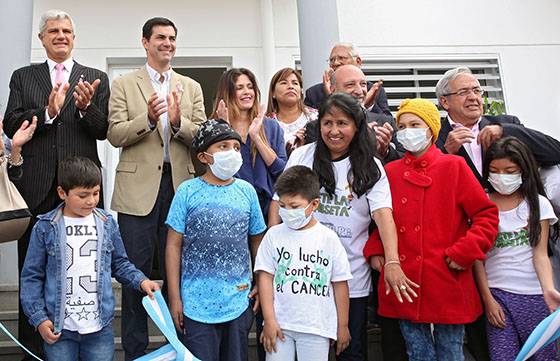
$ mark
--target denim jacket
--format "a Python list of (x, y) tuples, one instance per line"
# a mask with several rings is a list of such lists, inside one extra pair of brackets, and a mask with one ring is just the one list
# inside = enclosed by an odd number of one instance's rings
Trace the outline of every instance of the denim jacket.
[[(62, 332), (64, 321), (66, 297), (66, 236), (64, 220), (62, 212), (63, 203), (55, 209), (45, 214), (38, 216), (38, 220), (33, 228), (27, 253), (20, 280), (20, 294), (22, 307), (32, 326), (36, 327), (49, 318), (54, 324), (54, 332)], [(97, 294), (102, 328), (107, 325), (113, 320), (115, 303), (111, 279), (112, 274), (123, 286), (140, 289), (140, 283), (148, 278), (129, 261), (115, 220), (108, 214), (99, 208), (93, 211), (98, 235), (97, 252), (98, 257), (97, 278)]]

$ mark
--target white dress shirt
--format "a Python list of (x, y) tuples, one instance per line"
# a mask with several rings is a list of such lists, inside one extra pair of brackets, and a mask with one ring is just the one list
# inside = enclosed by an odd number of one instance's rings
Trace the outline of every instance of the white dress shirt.
[[(474, 137), (471, 143), (464, 143), (463, 146), (469, 156), (475, 167), (480, 175), (482, 175), (482, 148), (477, 139), (480, 131), (479, 129), (480, 117), (477, 122), (470, 129)], [(468, 128), (461, 124), (453, 121), (448, 114), (448, 119), (450, 124), (453, 129), (464, 127), (468, 129)]]
[[(62, 83), (63, 85), (69, 81), (70, 76), (74, 63), (74, 59), (70, 58), (61, 63), (64, 65), (63, 73), (62, 77), (63, 81)], [(56, 71), (55, 67), (58, 63), (52, 60), (47, 58), (47, 64), (49, 68), (49, 72), (52, 86), (55, 87), (56, 83)], [(48, 106), (45, 110), (45, 124), (52, 124), (55, 119), (57, 115), (52, 118), (49, 117), (48, 110)]]
[[(158, 97), (164, 99), (164, 102), (167, 106), (167, 96), (169, 93), (172, 70), (170, 69), (165, 72), (161, 74), (147, 64), (146, 63), (146, 67), (151, 80), (154, 91), (157, 93)], [(168, 111), (159, 116), (159, 123), (161, 123), (163, 131), (164, 155), (164, 162), (170, 162), (169, 150), (170, 130), (170, 126), (168, 118)], [(149, 124), (152, 129), (153, 126)]]

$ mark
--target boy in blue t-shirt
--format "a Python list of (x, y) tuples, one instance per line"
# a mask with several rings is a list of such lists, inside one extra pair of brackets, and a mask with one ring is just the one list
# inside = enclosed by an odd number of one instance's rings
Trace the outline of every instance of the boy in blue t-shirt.
[(166, 266), (170, 309), (176, 328), (184, 334), (183, 342), (196, 357), (202, 360), (246, 361), (248, 352), (248, 335), (253, 319), (253, 314), (249, 303), (249, 299), (256, 299), (257, 288), (251, 290), (252, 264), (266, 227), (255, 190), (250, 184), (240, 179), (233, 178), (242, 164), (240, 149), (241, 137), (226, 122), (210, 120), (202, 124), (193, 141), (193, 147), (199, 161), (208, 166), (206, 173), (200, 177), (182, 183), (175, 194), (166, 222), (169, 227), (166, 251)]

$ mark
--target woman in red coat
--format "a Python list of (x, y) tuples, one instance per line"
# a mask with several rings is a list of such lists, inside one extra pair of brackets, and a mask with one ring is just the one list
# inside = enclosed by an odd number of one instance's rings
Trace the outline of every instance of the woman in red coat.
[(377, 232), (372, 233), (364, 249), (364, 254), (372, 266), (381, 270), (382, 274), (391, 267), (401, 267), (408, 278), (420, 287), (412, 289), (406, 283), (399, 287), (404, 290), (414, 291), (418, 296), (411, 301), (398, 300), (382, 281), (379, 285), (379, 313), (383, 316), (400, 319), (401, 330), (405, 339), (410, 360), (463, 360), (463, 345), (464, 324), (474, 321), (482, 312), (481, 301), (474, 282), (471, 268), (475, 260), (483, 260), (487, 251), (491, 248), (497, 234), (498, 212), (494, 204), (490, 201), (463, 158), (443, 153), (433, 145), (440, 130), (440, 115), (435, 105), (424, 99), (403, 100), (397, 114), (397, 138), (407, 151), (403, 159), (389, 163), (385, 168), (391, 189), (394, 217), (398, 233), (398, 259), (384, 259), (384, 251)]

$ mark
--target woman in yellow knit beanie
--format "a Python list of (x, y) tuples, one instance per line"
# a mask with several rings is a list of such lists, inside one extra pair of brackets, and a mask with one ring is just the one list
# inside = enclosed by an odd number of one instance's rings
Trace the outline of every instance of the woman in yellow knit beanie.
[[(398, 236), (398, 259), (386, 258), (378, 231), (373, 231), (364, 248), (364, 255), (372, 267), (381, 269), (381, 280), (390, 268), (399, 267), (412, 282), (387, 288), (385, 282), (379, 282), (379, 315), (398, 319), (410, 360), (463, 360), (463, 348), (464, 324), (475, 321), (482, 312), (481, 301), (473, 278), (472, 267), (475, 260), (483, 260), (487, 251), (491, 248), (497, 234), (498, 220), (497, 208), (489, 199), (463, 158), (455, 155), (443, 154), (434, 144), (440, 130), (440, 115), (435, 105), (424, 99), (403, 100), (397, 115), (397, 138), (407, 151), (402, 159), (388, 163), (385, 168), (391, 189), (393, 214)], [(400, 290), (411, 297), (406, 301), (399, 300), (393, 295)]]
[(434, 143), (438, 136), (441, 126), (440, 114), (436, 106), (428, 100), (419, 98), (413, 99), (406, 99), (402, 101), (396, 116), (398, 129), (397, 136), (397, 140), (402, 144), (404, 148), (412, 153), (418, 152), (421, 150), (427, 150), (427, 146)]

